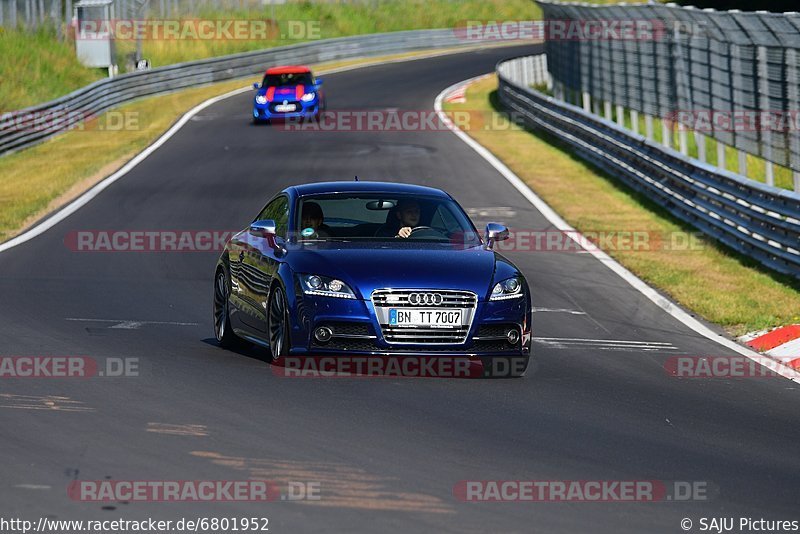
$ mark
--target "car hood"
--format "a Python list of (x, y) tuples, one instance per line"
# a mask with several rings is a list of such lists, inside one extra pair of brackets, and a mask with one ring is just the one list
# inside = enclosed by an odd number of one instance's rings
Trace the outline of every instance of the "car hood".
[[(284, 86), (276, 86), (274, 93), (273, 100), (296, 100), (296, 89), (297, 85), (286, 85)], [(303, 92), (306, 93), (314, 91), (314, 86), (303, 85)], [(267, 91), (267, 87), (261, 87), (256, 94), (260, 95), (266, 95)]]
[(498, 258), (494, 252), (479, 246), (467, 248), (444, 244), (378, 244), (337, 244), (304, 245), (302, 249), (291, 251), (287, 254), (287, 259), (295, 273), (317, 274), (339, 278), (352, 287), (361, 298), (369, 299), (374, 290), (383, 288), (430, 289), (458, 289), (474, 291), (482, 301), (487, 295), (492, 283)]

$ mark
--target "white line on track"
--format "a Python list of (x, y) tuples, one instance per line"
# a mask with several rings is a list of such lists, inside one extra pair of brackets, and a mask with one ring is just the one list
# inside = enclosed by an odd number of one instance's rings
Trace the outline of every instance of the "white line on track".
[[(593, 256), (661, 309), (692, 330), (702, 336), (746, 357), (795, 382), (800, 384), (800, 373), (777, 361), (767, 360), (759, 354), (715, 332), (659, 293), (600, 249), (593, 247), (586, 251)], [(452, 85), (444, 89), (435, 99), (434, 108), (443, 123), (448, 125), (454, 134), (488, 162), (497, 171), (557, 229), (563, 231), (579, 244), (585, 237), (580, 234), (535, 193), (510, 169), (487, 149), (458, 128), (442, 110), (442, 102), (444, 97), (457, 87), (470, 84), (487, 75), (481, 75)]]
[(68, 321), (84, 322), (115, 323), (107, 328), (116, 329), (122, 329), (133, 330), (145, 325), (158, 325), (181, 326), (198, 326), (200, 323), (188, 322), (158, 321), (149, 321), (122, 319), (107, 319), (85, 318), (64, 318)]
[(576, 310), (560, 308), (551, 308), (537, 307), (533, 307), (532, 310), (533, 313), (565, 313), (575, 315), (587, 315), (586, 312)]
[(533, 341), (539, 343), (546, 345), (552, 348), (570, 349), (581, 348), (600, 350), (639, 351), (673, 351), (680, 349), (671, 343), (665, 342), (657, 342), (626, 340), (611, 340), (595, 339), (575, 338), (533, 337)]

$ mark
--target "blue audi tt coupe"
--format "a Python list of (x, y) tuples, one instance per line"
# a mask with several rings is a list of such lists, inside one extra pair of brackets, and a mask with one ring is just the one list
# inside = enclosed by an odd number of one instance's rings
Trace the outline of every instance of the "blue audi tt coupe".
[(531, 296), (525, 277), (515, 265), (492, 248), (495, 242), (509, 238), (507, 227), (489, 222), (482, 237), (458, 203), (447, 193), (437, 189), (405, 184), (357, 181), (317, 183), (288, 187), (270, 200), (247, 228), (231, 237), (216, 265), (213, 308), (216, 340), (225, 348), (243, 340), (265, 347), (274, 363), (285, 357), (354, 356), (450, 357), (459, 356), (481, 362), (484, 376), (522, 376), (528, 367), (531, 345)]

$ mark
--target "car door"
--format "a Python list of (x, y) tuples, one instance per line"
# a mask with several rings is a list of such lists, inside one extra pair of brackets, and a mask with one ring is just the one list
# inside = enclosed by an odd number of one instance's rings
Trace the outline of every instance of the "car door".
[(268, 204), (259, 215), (257, 220), (274, 220), (276, 227), (276, 233), (274, 239), (249, 235), (249, 246), (244, 259), (243, 272), (248, 272), (247, 299), (256, 312), (251, 316), (255, 319), (254, 327), (260, 332), (265, 334), (267, 330), (266, 319), (267, 310), (270, 294), (269, 290), (282, 258), (285, 253), (285, 242), (287, 237), (289, 216), (289, 201), (286, 195), (280, 195)]

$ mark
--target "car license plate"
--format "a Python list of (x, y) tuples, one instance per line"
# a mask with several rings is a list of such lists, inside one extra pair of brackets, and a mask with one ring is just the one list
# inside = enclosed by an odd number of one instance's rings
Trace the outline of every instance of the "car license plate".
[(291, 112), (296, 110), (296, 105), (294, 104), (279, 104), (274, 107), (276, 112)]
[(462, 310), (458, 309), (401, 309), (391, 308), (389, 311), (389, 324), (393, 326), (422, 327), (451, 327), (462, 326)]

